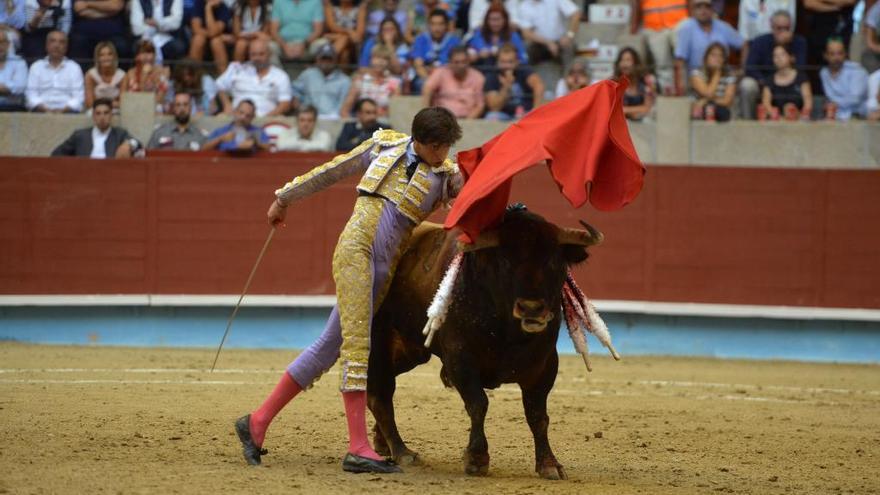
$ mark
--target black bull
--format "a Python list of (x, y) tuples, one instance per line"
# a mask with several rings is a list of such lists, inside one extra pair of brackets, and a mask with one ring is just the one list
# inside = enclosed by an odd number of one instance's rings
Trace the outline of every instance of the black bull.
[(368, 380), (368, 404), (376, 420), (374, 443), (377, 450), (405, 465), (417, 461), (417, 454), (407, 448), (398, 431), (394, 416), (393, 399), (397, 376), (427, 362), (433, 353), (442, 360), (441, 380), (459, 392), (471, 421), (470, 438), (464, 455), (465, 471), (469, 474), (482, 475), (488, 473), (489, 453), (484, 428), (488, 399), (484, 389), (494, 389), (505, 383), (517, 383), (521, 389), (525, 416), (534, 438), (536, 470), (543, 478), (565, 479), (565, 471), (553, 454), (548, 439), (547, 397), (554, 384), (558, 368), (556, 345), (561, 319), (561, 293), (568, 267), (587, 259), (586, 247), (601, 241), (601, 234), (587, 225), (588, 230), (561, 229), (529, 211), (508, 211), (499, 228), (480, 237), (464, 257), (452, 294), (452, 300), (447, 316), (429, 348), (425, 348), (422, 330), (427, 320), (426, 312), (450, 262), (459, 249), (454, 233), (446, 232), (438, 225), (424, 224), (418, 228), (400, 262), (386, 298), (374, 318)]

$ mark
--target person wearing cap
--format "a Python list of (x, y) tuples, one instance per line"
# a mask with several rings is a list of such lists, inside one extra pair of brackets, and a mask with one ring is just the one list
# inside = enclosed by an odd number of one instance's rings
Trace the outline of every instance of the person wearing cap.
[(286, 72), (269, 64), (269, 58), (270, 54), (268, 44), (265, 40), (258, 39), (251, 42), (249, 49), (249, 62), (244, 63), (236, 62), (231, 63), (216, 82), (223, 113), (230, 114), (243, 100), (250, 100), (256, 105), (256, 117), (262, 117), (282, 115), (288, 112), (292, 100), (290, 80)]
[(340, 115), (340, 109), (351, 86), (351, 79), (339, 69), (335, 61), (336, 55), (332, 45), (326, 44), (318, 51), (315, 65), (304, 70), (293, 83), (293, 92), (300, 105), (313, 106), (317, 109), (319, 118), (326, 119), (338, 119)]
[(738, 31), (725, 21), (715, 18), (711, 0), (692, 0), (692, 16), (682, 22), (678, 30), (677, 41), (675, 49), (675, 67), (674, 82), (676, 95), (684, 95), (688, 73), (702, 66), (703, 56), (708, 46), (714, 42), (720, 43), (726, 47), (728, 51), (743, 49), (744, 41)]

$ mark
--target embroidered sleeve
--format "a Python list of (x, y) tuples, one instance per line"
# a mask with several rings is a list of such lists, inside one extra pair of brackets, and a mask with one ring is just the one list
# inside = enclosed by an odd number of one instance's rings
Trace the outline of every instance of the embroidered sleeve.
[(367, 139), (351, 151), (336, 157), (331, 161), (314, 168), (305, 174), (298, 176), (281, 188), (275, 191), (276, 196), (280, 204), (286, 206), (296, 200), (303, 198), (320, 191), (345, 178), (357, 172), (365, 171), (371, 160), (371, 151), (375, 143), (374, 139)]

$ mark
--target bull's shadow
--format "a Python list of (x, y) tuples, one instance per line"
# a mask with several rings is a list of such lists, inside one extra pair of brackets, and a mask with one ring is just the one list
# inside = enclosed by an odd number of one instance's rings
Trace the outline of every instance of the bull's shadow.
[(418, 227), (401, 259), (385, 300), (374, 317), (368, 379), (369, 406), (376, 420), (374, 442), (376, 450), (405, 465), (418, 461), (418, 455), (406, 447), (396, 425), (393, 402), (397, 376), (429, 360), (432, 353), (442, 360), (441, 381), (459, 392), (471, 421), (470, 436), (464, 455), (465, 473), (473, 475), (487, 475), (490, 455), (483, 426), (489, 401), (484, 390), (497, 388), (503, 383), (516, 383), (521, 387), (524, 412), (534, 438), (536, 470), (543, 478), (565, 479), (565, 471), (552, 452), (548, 438), (547, 397), (554, 384), (558, 368), (556, 345), (561, 321), (562, 289), (569, 266), (584, 261), (588, 255), (585, 247), (599, 242), (601, 234), (594, 230), (562, 229), (523, 209), (507, 211), (499, 227), (482, 235), (464, 254), (446, 319), (427, 349), (422, 331), (427, 319), (426, 312), (451, 261), (462, 248), (456, 241), (456, 232), (445, 232), (440, 225), (425, 223)]

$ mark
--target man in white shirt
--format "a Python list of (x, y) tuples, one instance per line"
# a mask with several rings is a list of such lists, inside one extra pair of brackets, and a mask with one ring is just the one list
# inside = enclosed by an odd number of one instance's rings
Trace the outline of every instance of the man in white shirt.
[(560, 60), (565, 66), (569, 65), (574, 55), (575, 41), (580, 22), (580, 10), (572, 0), (521, 0), (518, 6), (516, 18), (522, 31), (523, 36), (527, 42), (527, 49), (530, 65), (546, 60)]
[(28, 109), (35, 112), (64, 113), (77, 113), (82, 111), (84, 102), (84, 95), (83, 74), (79, 65), (66, 57), (68, 42), (67, 35), (61, 31), (52, 31), (47, 36), (46, 44), (48, 56), (33, 63), (30, 68), (26, 92), (26, 104)]
[(159, 62), (163, 60), (176, 60), (182, 57), (187, 51), (187, 44), (181, 38), (181, 29), (183, 18), (183, 0), (133, 0), (130, 4), (130, 24), (133, 35), (138, 38), (135, 43), (145, 39), (151, 41), (161, 55)]
[(219, 96), (222, 103), (223, 113), (231, 115), (233, 110), (241, 101), (248, 100), (253, 101), (256, 107), (256, 117), (262, 117), (284, 115), (289, 110), (292, 97), (290, 79), (284, 71), (271, 65), (269, 61), (270, 52), (267, 42), (258, 39), (251, 42), (249, 49), (249, 62), (245, 63), (233, 62), (221, 76), (216, 81)]
[(95, 159), (118, 158), (127, 158), (132, 156), (133, 152), (140, 147), (140, 143), (133, 139), (125, 129), (111, 126), (113, 105), (111, 100), (104, 98), (99, 98), (92, 104), (92, 119), (94, 125), (90, 128), (76, 130), (62, 143), (53, 150), (51, 156), (65, 156), (88, 157)]
[(278, 149), (288, 151), (332, 151), (332, 143), (330, 134), (326, 131), (316, 128), (317, 114), (317, 109), (310, 105), (300, 109), (297, 115), (297, 124), (296, 129), (286, 130), (278, 135), (276, 143)]

